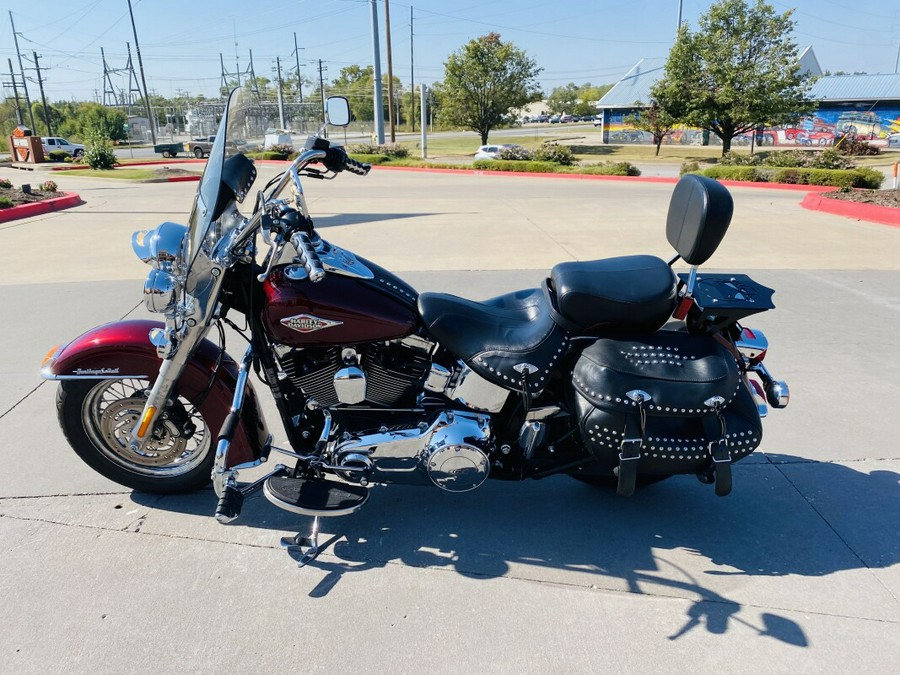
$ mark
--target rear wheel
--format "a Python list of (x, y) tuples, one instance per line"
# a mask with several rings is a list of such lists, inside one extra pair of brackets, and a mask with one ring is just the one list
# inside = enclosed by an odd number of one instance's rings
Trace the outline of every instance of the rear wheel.
[(165, 158), (169, 158), (173, 157), (173, 153), (170, 151), (168, 150), (166, 150), (162, 152), (162, 156)]
[(57, 397), (58, 416), (63, 431), (74, 450), (88, 465), (109, 479), (133, 489), (155, 493), (172, 493), (189, 491), (203, 487), (209, 482), (214, 455), (210, 430), (202, 416), (186, 398), (180, 397), (166, 410), (158, 421), (152, 438), (142, 451), (134, 451), (129, 446), (130, 436), (142, 413), (150, 382), (142, 379), (120, 380), (70, 380), (62, 382)]
[(194, 154), (196, 158), (201, 159), (204, 157), (204, 153), (202, 149), (198, 147), (194, 149), (193, 154)]
[(74, 151), (73, 156), (74, 158), (79, 159), (83, 157), (84, 153), (84, 151), (80, 149), (78, 149)]

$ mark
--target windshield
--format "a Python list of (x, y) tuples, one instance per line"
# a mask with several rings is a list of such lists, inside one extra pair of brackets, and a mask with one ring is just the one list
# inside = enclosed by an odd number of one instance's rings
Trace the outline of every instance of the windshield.
[(206, 115), (221, 115), (221, 120), (213, 143), (209, 151), (209, 157), (198, 187), (188, 224), (189, 234), (186, 256), (190, 268), (201, 250), (209, 255), (220, 240), (228, 235), (242, 221), (227, 212), (227, 207), (234, 201), (234, 192), (223, 181), (223, 175), (227, 160), (233, 155), (259, 152), (264, 149), (265, 133), (279, 117), (274, 103), (259, 102), (254, 93), (235, 88), (230, 95), (223, 111), (215, 111), (216, 104), (210, 104)]

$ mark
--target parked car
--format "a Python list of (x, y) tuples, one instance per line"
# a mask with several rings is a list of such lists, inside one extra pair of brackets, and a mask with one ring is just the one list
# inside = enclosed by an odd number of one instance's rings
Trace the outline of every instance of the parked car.
[(56, 137), (43, 137), (42, 142), (44, 154), (47, 155), (51, 152), (56, 151), (62, 151), (73, 157), (78, 158), (83, 157), (85, 150), (85, 146), (81, 144), (71, 143), (66, 138)]
[(491, 144), (481, 146), (475, 154), (473, 159), (500, 159), (500, 154), (503, 149), (518, 148), (522, 148), (522, 146), (514, 144)]
[(532, 122), (539, 123), (548, 123), (550, 120), (550, 116), (546, 114), (540, 114), (532, 118)]
[(571, 123), (575, 121), (574, 117), (572, 115), (566, 114), (562, 114), (559, 119), (560, 123)]
[(209, 154), (216, 137), (214, 135), (210, 136), (191, 139), (192, 140), (185, 142), (184, 146), (185, 150), (193, 154), (196, 158), (201, 159)]
[(894, 133), (887, 136), (887, 147), (896, 147), (900, 148), (900, 133)]

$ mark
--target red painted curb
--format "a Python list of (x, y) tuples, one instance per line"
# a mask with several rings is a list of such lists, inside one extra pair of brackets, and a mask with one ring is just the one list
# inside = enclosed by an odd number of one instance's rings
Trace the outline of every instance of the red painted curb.
[(64, 193), (64, 196), (47, 200), (25, 204), (5, 209), (0, 209), (0, 223), (28, 217), (35, 216), (72, 207), (84, 203), (78, 194), (74, 193)]
[(820, 194), (810, 193), (801, 202), (801, 206), (809, 210), (819, 211), (847, 217), (896, 227), (900, 227), (900, 209), (889, 207), (832, 199)]

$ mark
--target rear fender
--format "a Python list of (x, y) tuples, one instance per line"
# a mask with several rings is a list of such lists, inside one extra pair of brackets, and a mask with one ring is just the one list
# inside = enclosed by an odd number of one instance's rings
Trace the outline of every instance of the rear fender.
[[(98, 380), (140, 378), (155, 382), (162, 362), (148, 336), (152, 329), (166, 327), (159, 321), (131, 320), (111, 323), (92, 329), (56, 351), (44, 364), (41, 371), (42, 378), (55, 380), (92, 379)], [(223, 354), (218, 346), (208, 340), (203, 340), (193, 353), (176, 385), (177, 394), (195, 402), (208, 387), (218, 358), (222, 353), (222, 361), (208, 394), (199, 407), (213, 438), (217, 436), (233, 402), (239, 366), (229, 355)], [(228, 468), (261, 459), (267, 450), (268, 431), (252, 384), (248, 380), (240, 420), (228, 453)]]

